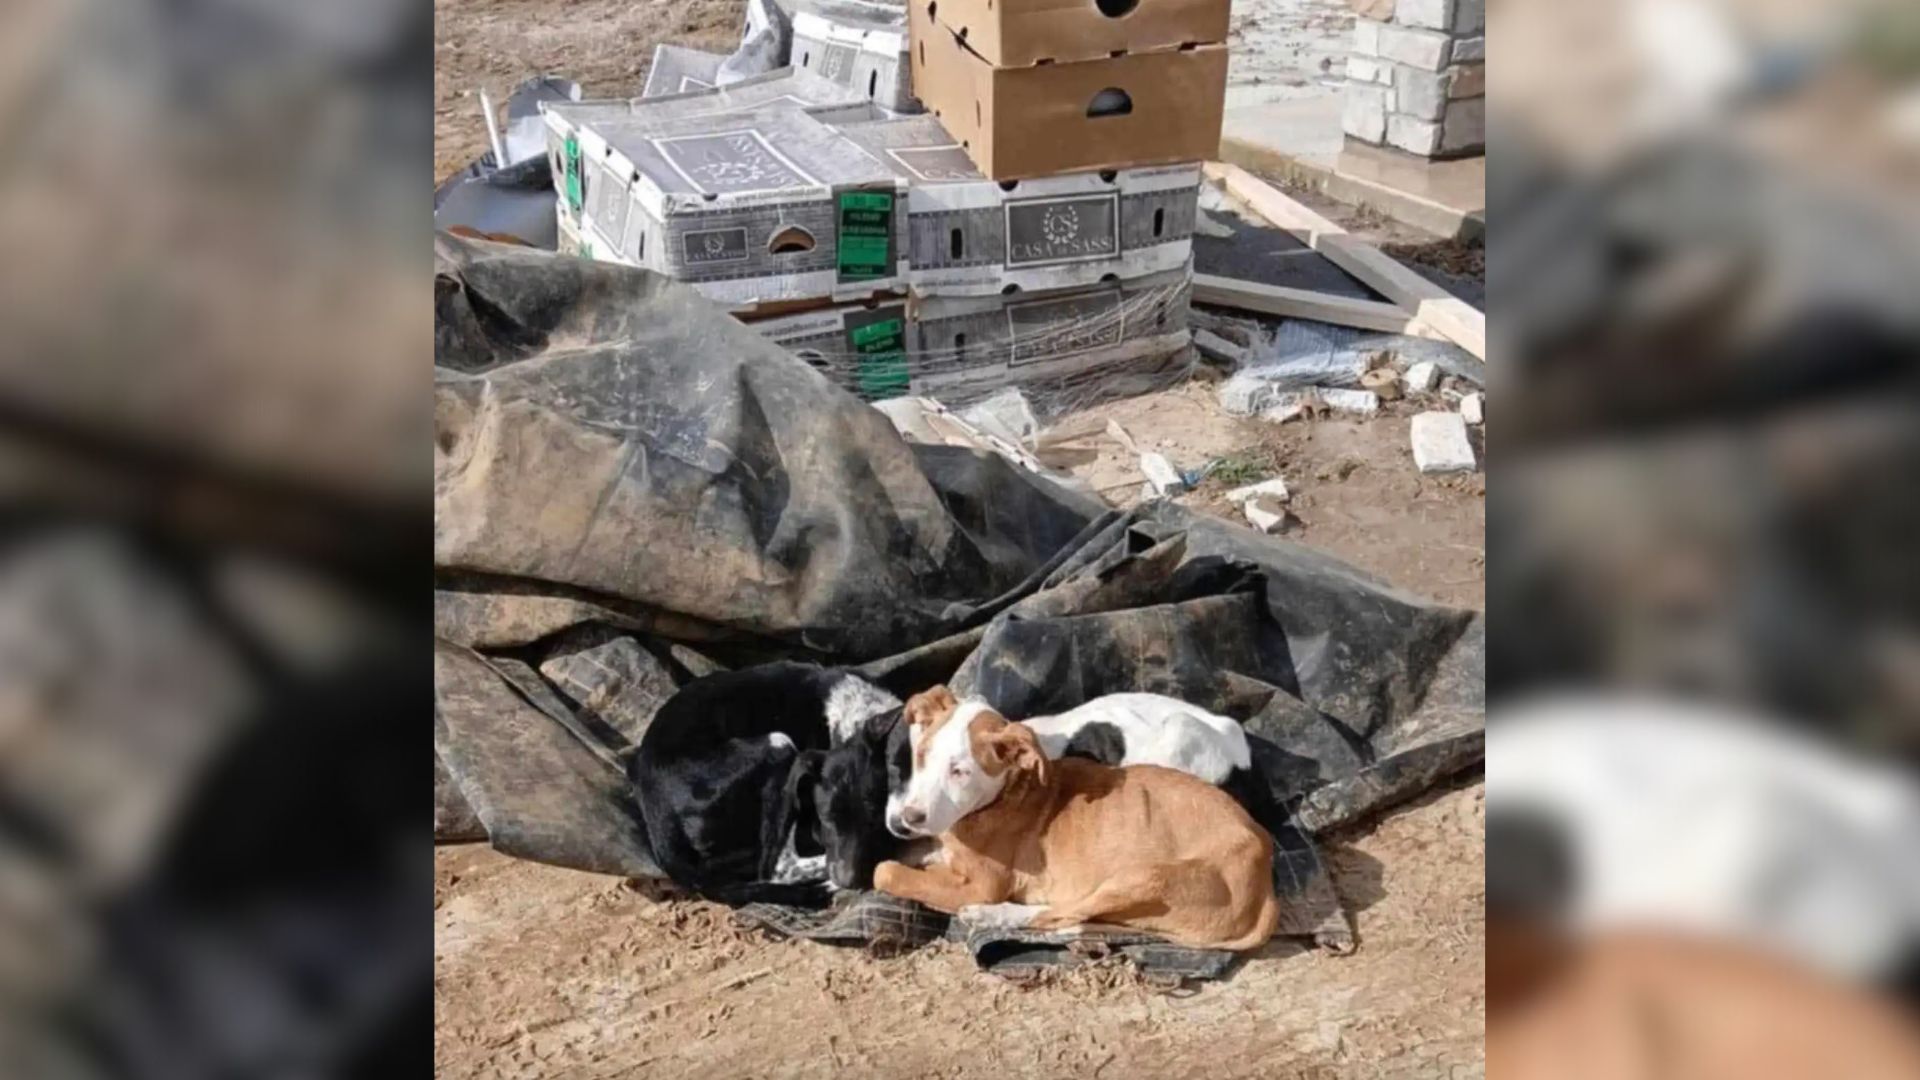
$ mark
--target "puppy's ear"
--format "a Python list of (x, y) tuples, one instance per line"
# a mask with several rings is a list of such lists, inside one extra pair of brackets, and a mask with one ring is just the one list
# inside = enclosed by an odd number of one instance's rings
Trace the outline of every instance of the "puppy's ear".
[(958, 701), (946, 685), (938, 684), (909, 698), (904, 707), (904, 716), (908, 723), (923, 732), (957, 708)]
[(1029, 774), (1038, 784), (1045, 785), (1050, 773), (1049, 763), (1036, 734), (1025, 724), (1003, 721), (1003, 726), (993, 733), (988, 744), (1003, 770), (1008, 769)]

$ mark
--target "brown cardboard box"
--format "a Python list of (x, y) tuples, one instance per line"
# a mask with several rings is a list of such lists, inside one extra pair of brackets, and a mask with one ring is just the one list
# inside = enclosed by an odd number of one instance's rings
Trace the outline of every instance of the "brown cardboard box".
[(1029, 67), (996, 67), (968, 49), (951, 31), (934, 23), (923, 0), (911, 4), (913, 90), (985, 175), (994, 180), (1019, 179), (1068, 172), (1197, 161), (1217, 157), (1223, 114), (1228, 57), (1226, 45), (1215, 44)]
[(909, 0), (928, 9), (931, 20), (961, 36), (971, 50), (994, 66), (1023, 67), (1043, 62), (1061, 63), (1106, 58), (1117, 52), (1154, 52), (1186, 45), (1225, 42), (1229, 26), (1230, 0)]

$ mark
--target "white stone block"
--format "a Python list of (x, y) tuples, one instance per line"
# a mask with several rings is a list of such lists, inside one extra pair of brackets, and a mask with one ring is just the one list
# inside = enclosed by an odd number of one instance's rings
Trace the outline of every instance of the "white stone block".
[(1485, 37), (1483, 33), (1477, 36), (1453, 39), (1450, 58), (1452, 62), (1484, 62), (1486, 58)]
[(1423, 393), (1432, 391), (1438, 383), (1440, 369), (1432, 362), (1420, 362), (1410, 366), (1406, 371), (1404, 379), (1407, 391), (1411, 393)]
[(1475, 458), (1467, 433), (1466, 423), (1459, 414), (1450, 412), (1426, 412), (1417, 415), (1411, 420), (1410, 433), (1413, 456), (1417, 467), (1423, 473), (1474, 471)]
[(1285, 503), (1291, 497), (1283, 478), (1275, 477), (1267, 480), (1233, 489), (1226, 493), (1225, 497), (1229, 503), (1239, 504), (1257, 496)]
[(1233, 415), (1250, 416), (1259, 413), (1275, 404), (1279, 391), (1273, 384), (1241, 372), (1232, 376), (1221, 385), (1219, 397), (1223, 410)]
[(1293, 400), (1272, 405), (1261, 411), (1259, 415), (1262, 420), (1277, 424), (1282, 424), (1307, 415), (1308, 407), (1303, 401)]
[(1455, 0), (1397, 0), (1394, 21), (1402, 25), (1443, 30), (1451, 30), (1454, 18)]
[(1485, 413), (1485, 395), (1479, 391), (1464, 396), (1460, 403), (1460, 414), (1466, 423), (1477, 426), (1484, 423)]
[(1352, 53), (1364, 57), (1375, 57), (1380, 55), (1381, 31), (1387, 27), (1385, 23), (1369, 19), (1361, 18), (1356, 20), (1352, 40)]
[(1250, 524), (1263, 533), (1272, 534), (1284, 528), (1287, 516), (1285, 508), (1265, 497), (1256, 497), (1245, 501), (1242, 505), (1244, 513)]
[(1457, 35), (1472, 34), (1483, 34), (1485, 26), (1485, 0), (1455, 0), (1450, 29)]
[(1440, 145), (1442, 130), (1438, 123), (1423, 120), (1396, 112), (1388, 118), (1387, 142), (1393, 146), (1421, 156), (1433, 156)]
[(1246, 361), (1246, 351), (1244, 347), (1235, 344), (1205, 329), (1194, 331), (1191, 344), (1205, 357), (1236, 368)]
[(1359, 139), (1376, 144), (1385, 139), (1390, 96), (1392, 92), (1389, 88), (1367, 84), (1349, 83), (1345, 88), (1345, 101), (1342, 119), (1342, 128), (1345, 133)]
[(1393, 69), (1395, 90), (1394, 110), (1423, 121), (1436, 122), (1443, 120), (1446, 112), (1451, 78), (1450, 73), (1426, 71), (1405, 65), (1395, 65)]
[(1149, 486), (1156, 495), (1172, 495), (1185, 491), (1187, 486), (1181, 474), (1166, 457), (1156, 452), (1148, 452), (1140, 455), (1140, 466)]
[(1372, 415), (1378, 411), (1379, 403), (1378, 396), (1367, 390), (1321, 388), (1318, 393), (1321, 402), (1333, 410), (1361, 415)]
[(1375, 59), (1356, 56), (1350, 56), (1347, 61), (1346, 74), (1349, 81), (1382, 85), (1386, 85), (1392, 82), (1393, 66)]
[(1455, 100), (1447, 107), (1439, 142), (1440, 153), (1451, 153), (1484, 147), (1486, 142), (1485, 97)]
[(1389, 60), (1436, 72), (1445, 68), (1450, 61), (1450, 51), (1453, 40), (1446, 32), (1398, 26), (1386, 26), (1379, 33), (1379, 55)]

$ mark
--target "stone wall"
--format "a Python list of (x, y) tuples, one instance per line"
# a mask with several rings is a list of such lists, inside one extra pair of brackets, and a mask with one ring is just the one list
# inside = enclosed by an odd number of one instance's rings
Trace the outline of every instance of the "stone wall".
[(1353, 0), (1357, 17), (1348, 64), (1343, 126), (1347, 137), (1432, 158), (1450, 158), (1485, 153), (1485, 0)]

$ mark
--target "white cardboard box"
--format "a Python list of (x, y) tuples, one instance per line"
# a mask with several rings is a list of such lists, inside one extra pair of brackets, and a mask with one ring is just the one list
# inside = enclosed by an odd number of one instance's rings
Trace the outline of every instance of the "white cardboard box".
[(1197, 164), (1074, 173), (1016, 181), (992, 181), (983, 176), (935, 118), (922, 115), (839, 125), (837, 129), (907, 183), (909, 281), (919, 294), (935, 296), (981, 296), (1131, 280), (1179, 269), (1189, 262), (1201, 172)]
[(563, 171), (557, 174), (563, 200), (580, 205), (579, 224), (596, 257), (652, 269), (690, 285), (736, 311), (795, 300), (851, 300), (904, 291), (906, 282), (905, 227), (906, 184), (833, 130), (790, 102), (775, 102), (748, 109), (664, 116), (642, 106), (625, 115), (581, 113), (578, 106), (552, 106), (545, 115), (559, 137)]
[(795, 68), (810, 71), (847, 87), (880, 106), (902, 113), (921, 112), (923, 107), (912, 94), (907, 19), (905, 4), (872, 3), (861, 0), (797, 0), (792, 17), (793, 37), (789, 62)]
[(1074, 372), (1137, 358), (1170, 354), (1188, 344), (1187, 309), (1191, 283), (1190, 270), (1185, 269), (1126, 284), (1111, 283), (1011, 297), (914, 299), (904, 306), (897, 302), (850, 304), (752, 321), (747, 324), (861, 395), (873, 400), (904, 393), (946, 395), (959, 401), (1028, 379)]

